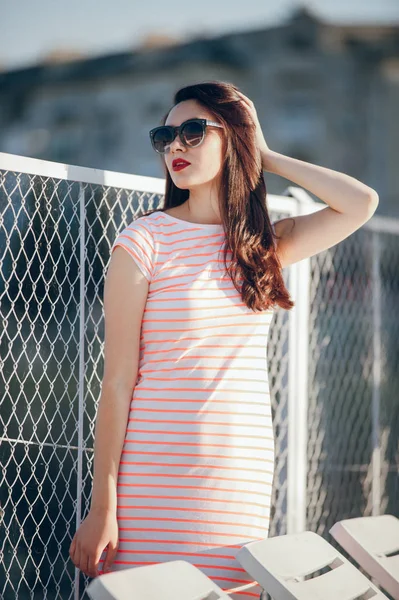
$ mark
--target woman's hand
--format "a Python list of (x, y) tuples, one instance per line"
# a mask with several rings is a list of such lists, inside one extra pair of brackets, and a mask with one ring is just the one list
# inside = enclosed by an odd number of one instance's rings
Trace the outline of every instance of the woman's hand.
[(69, 552), (70, 557), (75, 566), (80, 569), (83, 573), (93, 578), (100, 575), (98, 568), (101, 555), (107, 548), (107, 555), (104, 561), (104, 566), (103, 571), (107, 572), (110, 568), (118, 549), (118, 525), (115, 511), (99, 510), (91, 509), (85, 520), (81, 524), (76, 532), (71, 544)]
[(262, 131), (257, 114), (254, 104), (250, 99), (241, 92), (237, 90), (237, 94), (243, 99), (241, 101), (242, 103), (249, 113), (256, 127), (256, 137), (257, 145), (261, 153), (262, 159), (263, 168), (265, 168), (264, 160), (266, 159), (268, 153), (271, 152), (267, 144)]

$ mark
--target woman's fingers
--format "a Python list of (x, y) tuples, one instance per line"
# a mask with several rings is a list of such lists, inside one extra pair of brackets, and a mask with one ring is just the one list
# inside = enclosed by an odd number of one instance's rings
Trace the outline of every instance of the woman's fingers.
[(80, 570), (81, 570), (81, 554), (80, 547), (81, 546), (77, 545), (75, 553), (75, 558), (74, 563), (76, 567)]
[(77, 550), (76, 543), (76, 539), (74, 538), (71, 544), (70, 548), (69, 553), (71, 560), (76, 567), (76, 548)]
[(90, 556), (89, 554), (85, 554), (84, 557), (84, 573), (89, 576), (91, 577), (95, 577), (94, 576), (92, 573), (90, 566)]
[(99, 563), (101, 558), (101, 554), (99, 558), (98, 558), (94, 555), (89, 558), (88, 569), (91, 577), (95, 577), (99, 576)]
[(239, 91), (237, 91), (237, 92), (244, 102), (248, 104), (249, 106), (253, 105), (253, 101), (251, 100), (241, 92)]

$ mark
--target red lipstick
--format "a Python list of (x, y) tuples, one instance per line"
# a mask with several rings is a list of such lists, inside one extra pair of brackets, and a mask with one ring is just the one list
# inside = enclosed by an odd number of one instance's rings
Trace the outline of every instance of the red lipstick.
[(178, 159), (173, 160), (172, 165), (173, 170), (175, 171), (179, 171), (190, 165), (191, 163), (183, 159), (180, 158)]

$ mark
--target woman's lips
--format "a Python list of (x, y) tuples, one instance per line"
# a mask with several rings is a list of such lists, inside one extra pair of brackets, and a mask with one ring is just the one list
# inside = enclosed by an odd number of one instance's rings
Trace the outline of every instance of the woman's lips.
[(173, 167), (174, 172), (175, 171), (179, 171), (191, 165), (188, 163), (184, 163), (186, 164), (177, 165)]

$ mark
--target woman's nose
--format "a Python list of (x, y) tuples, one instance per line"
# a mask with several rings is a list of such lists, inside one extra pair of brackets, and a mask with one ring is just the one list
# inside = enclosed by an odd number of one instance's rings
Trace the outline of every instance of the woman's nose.
[(182, 143), (178, 134), (177, 133), (173, 141), (168, 146), (171, 151), (177, 149), (177, 148), (184, 149), (184, 145)]

